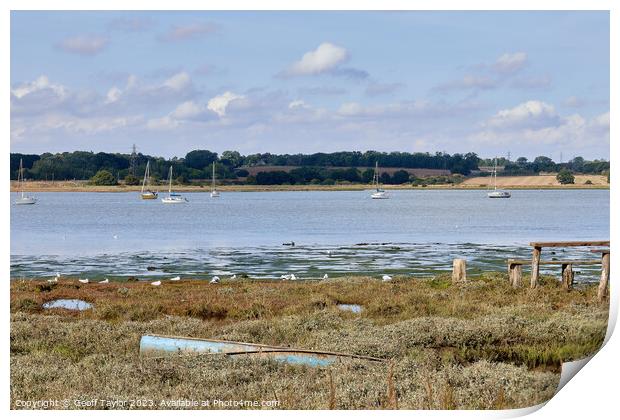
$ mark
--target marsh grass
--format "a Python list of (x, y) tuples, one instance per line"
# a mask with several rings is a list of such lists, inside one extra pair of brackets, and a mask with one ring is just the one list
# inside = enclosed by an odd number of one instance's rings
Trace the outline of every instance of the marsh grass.
[[(596, 288), (590, 285), (565, 292), (554, 278), (546, 278), (538, 289), (511, 289), (504, 274), (485, 274), (464, 284), (452, 285), (444, 275), (430, 280), (404, 279), (386, 283), (365, 277), (314, 282), (230, 281), (215, 285), (200, 281), (167, 282), (158, 288), (139, 282), (81, 285), (76, 280), (64, 279), (52, 287), (40, 281), (11, 281), (11, 399), (87, 398), (212, 399), (279, 399), (281, 408), (395, 409), (514, 408), (538, 404), (550, 398), (558, 383), (561, 362), (582, 358), (598, 350), (604, 338), (608, 314), (607, 305), (596, 304)], [(326, 369), (287, 365), (265, 358), (230, 358), (214, 355), (148, 359), (138, 354), (140, 336), (147, 333), (214, 338), (352, 353), (389, 359), (389, 364), (345, 360)], [(93, 303), (94, 309), (80, 312), (59, 309), (41, 310), (42, 303), (59, 298), (77, 298)], [(337, 310), (338, 303), (360, 304), (365, 310), (358, 314)]]

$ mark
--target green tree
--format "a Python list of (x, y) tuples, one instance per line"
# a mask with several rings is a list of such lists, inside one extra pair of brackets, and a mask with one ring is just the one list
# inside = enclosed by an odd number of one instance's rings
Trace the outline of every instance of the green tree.
[(109, 171), (105, 170), (100, 170), (90, 179), (89, 183), (92, 185), (117, 185), (116, 178)]
[(129, 175), (125, 176), (124, 181), (126, 185), (138, 185), (140, 184), (140, 180), (138, 178), (131, 174), (127, 174)]
[(562, 184), (574, 184), (575, 178), (573, 174), (569, 171), (567, 169), (563, 169), (557, 174), (556, 179)]
[(217, 153), (211, 152), (207, 150), (195, 150), (186, 154), (185, 159), (185, 166), (191, 168), (203, 170), (206, 167), (210, 165), (217, 160)]
[(403, 170), (397, 170), (392, 176), (392, 183), (395, 184), (403, 184), (409, 182), (409, 174), (407, 171)]

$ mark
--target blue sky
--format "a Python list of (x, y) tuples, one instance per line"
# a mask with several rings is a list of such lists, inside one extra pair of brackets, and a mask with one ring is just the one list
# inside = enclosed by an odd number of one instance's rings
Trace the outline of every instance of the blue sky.
[(605, 12), (109, 12), (11, 12), (11, 151), (34, 153), (80, 150), (128, 152), (134, 142), (143, 153), (172, 157), (200, 148), (223, 151), (290, 153), (349, 150), (477, 152), (481, 156), (505, 155), (509, 150), (512, 157), (546, 155), (558, 160), (580, 155), (589, 158), (609, 158), (609, 14)]

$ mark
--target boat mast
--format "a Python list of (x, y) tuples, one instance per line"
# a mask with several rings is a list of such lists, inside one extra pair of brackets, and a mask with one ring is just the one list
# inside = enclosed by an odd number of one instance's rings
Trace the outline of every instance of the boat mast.
[(171, 164), (169, 171), (169, 196), (171, 196), (172, 179), (172, 166)]
[(23, 170), (23, 160), (24, 159), (20, 158), (20, 166), (18, 174), (18, 186), (21, 190), (21, 194), (22, 200), (24, 197), (24, 188), (23, 181), (24, 183)]
[(497, 174), (497, 158), (495, 158), (494, 161), (494, 172), (493, 170), (494, 176), (494, 190), (497, 190), (496, 180)]
[(143, 183), (141, 192), (144, 193), (145, 185), (146, 187), (147, 180), (149, 176), (149, 167), (150, 161), (147, 161)]
[(212, 191), (215, 191), (215, 162), (213, 162), (212, 181)]

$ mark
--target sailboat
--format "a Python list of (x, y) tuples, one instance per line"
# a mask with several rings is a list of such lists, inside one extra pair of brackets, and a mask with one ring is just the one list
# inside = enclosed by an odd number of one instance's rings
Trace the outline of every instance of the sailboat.
[(173, 193), (172, 190), (172, 166), (170, 166), (169, 173), (169, 192), (168, 197), (166, 197), (162, 198), (162, 202), (166, 204), (183, 204), (188, 202), (188, 200), (177, 193)]
[(511, 193), (507, 191), (502, 190), (498, 190), (496, 181), (497, 177), (497, 159), (494, 159), (493, 177), (494, 179), (494, 190), (487, 193), (488, 197), (491, 198), (509, 198), (511, 197)]
[(37, 200), (35, 197), (26, 195), (24, 190), (24, 186), (23, 163), (21, 158), (20, 160), (20, 165), (18, 175), (18, 183), (21, 194), (15, 201), (15, 205), (30, 205), (35, 204)]
[(147, 161), (144, 178), (141, 191), (141, 195), (140, 195), (142, 199), (155, 199), (158, 197), (158, 193), (150, 190), (150, 161)]
[(376, 189), (376, 191), (375, 192), (371, 194), (371, 198), (374, 199), (388, 199), (390, 198), (388, 193), (384, 190), (380, 188), (379, 179), (379, 175), (378, 162), (376, 162), (375, 171), (373, 177), (373, 185)]
[(216, 189), (215, 176), (215, 162), (213, 163), (212, 182), (212, 189), (210, 195), (213, 198), (217, 198), (221, 195), (220, 194)]

